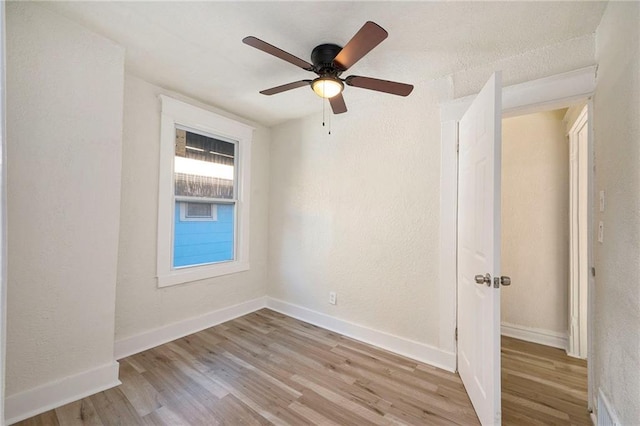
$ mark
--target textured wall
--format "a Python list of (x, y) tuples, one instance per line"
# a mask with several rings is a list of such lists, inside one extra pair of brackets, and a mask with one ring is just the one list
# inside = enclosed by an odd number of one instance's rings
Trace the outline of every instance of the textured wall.
[(515, 325), (562, 333), (567, 331), (568, 308), (569, 244), (569, 156), (568, 143), (565, 137), (564, 110), (539, 113), (504, 119), (502, 129), (502, 273), (512, 278), (512, 286), (503, 288), (501, 292), (502, 322)]
[(507, 57), (494, 62), (487, 63), (483, 66), (470, 68), (455, 72), (452, 76), (454, 85), (454, 98), (476, 94), (494, 71), (499, 70), (503, 71), (503, 85), (507, 86), (590, 66), (594, 64), (595, 35), (591, 34), (585, 36), (574, 38), (540, 48), (523, 52), (517, 55)]
[[(319, 114), (274, 128), (271, 156), (270, 245), (269, 292), (270, 296), (345, 320), (427, 344), (438, 345), (438, 246), (440, 128), (437, 99), (446, 92), (446, 83), (419, 84), (409, 97), (403, 98), (371, 92), (367, 102), (348, 104), (349, 113), (332, 117), (332, 134), (328, 136)], [(338, 302), (335, 306), (328, 303), (329, 291), (337, 291)]]
[[(439, 254), (439, 196), (440, 131), (439, 102), (478, 91), (494, 70), (504, 69), (507, 85), (543, 77), (594, 64), (594, 36), (588, 36), (516, 55), (485, 66), (453, 74), (448, 79), (419, 84), (408, 98), (398, 98), (370, 92), (368, 101), (348, 106), (349, 112), (343, 116), (333, 117), (333, 133), (329, 138), (319, 116), (292, 121), (274, 128), (271, 155), (269, 250), (269, 295), (311, 309), (375, 329), (442, 348), (447, 344), (438, 340), (441, 323), (450, 323), (450, 318), (440, 318), (438, 300), (440, 292), (450, 292), (455, 283), (440, 281), (438, 263), (440, 255), (455, 257), (455, 253)], [(338, 292), (338, 305), (328, 305), (328, 291)]]
[(7, 3), (7, 132), (8, 174), (8, 292), (6, 391), (8, 396), (49, 382), (105, 365), (113, 360), (115, 298), (120, 196), (124, 49), (33, 3)]
[(160, 122), (160, 107), (158, 95), (162, 93), (206, 109), (211, 108), (170, 92), (127, 74), (125, 81), (121, 219), (116, 310), (116, 340), (127, 338), (179, 321), (205, 314), (215, 310), (266, 295), (268, 175), (270, 130), (257, 126), (253, 136), (251, 174), (250, 271), (159, 289), (156, 278), (156, 257)]
[(637, 424), (640, 418), (640, 160), (640, 2), (610, 2), (597, 32), (597, 58), (599, 63), (594, 111), (594, 124), (596, 153), (596, 191), (606, 191), (606, 210), (602, 213), (596, 212), (596, 220), (604, 221), (604, 243), (595, 243), (596, 276), (595, 307), (595, 384), (602, 389), (618, 412), (622, 424)]

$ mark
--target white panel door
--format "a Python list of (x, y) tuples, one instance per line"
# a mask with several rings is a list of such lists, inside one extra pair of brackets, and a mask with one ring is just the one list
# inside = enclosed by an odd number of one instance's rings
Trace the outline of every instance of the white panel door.
[[(459, 122), (458, 252), (458, 367), (460, 375), (482, 425), (501, 424), (500, 362), (500, 287), (494, 285), (494, 277), (500, 277), (500, 217), (501, 137), (501, 74), (497, 72), (492, 76)], [(486, 283), (476, 283), (476, 276), (487, 277)]]

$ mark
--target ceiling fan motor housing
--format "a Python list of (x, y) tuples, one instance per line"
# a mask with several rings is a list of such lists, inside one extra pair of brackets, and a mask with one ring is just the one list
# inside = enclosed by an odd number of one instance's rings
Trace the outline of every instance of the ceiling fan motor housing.
[(333, 65), (334, 59), (342, 49), (342, 47), (334, 44), (321, 44), (314, 48), (311, 54), (311, 60), (314, 67), (313, 71), (319, 75), (322, 76), (326, 75), (337, 76), (342, 72)]

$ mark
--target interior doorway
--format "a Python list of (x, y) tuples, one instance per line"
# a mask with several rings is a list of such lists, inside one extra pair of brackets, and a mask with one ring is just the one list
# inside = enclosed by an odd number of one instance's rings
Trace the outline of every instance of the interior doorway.
[(590, 236), (588, 194), (589, 189), (588, 152), (588, 108), (585, 100), (561, 109), (547, 110), (503, 118), (502, 167), (502, 269), (518, 284), (502, 293), (502, 334), (527, 341), (564, 349), (572, 356), (587, 359), (587, 321), (589, 266), (588, 251)]
[(567, 108), (502, 118), (502, 204), (501, 213), (502, 235), (501, 241), (503, 274), (510, 276), (513, 284), (501, 292), (501, 330), (503, 335), (549, 346), (566, 349), (569, 313), (568, 306), (568, 291), (570, 264), (569, 236), (570, 232), (569, 197), (569, 145), (566, 139), (566, 127), (564, 120)]
[(588, 197), (589, 185), (588, 107), (586, 100), (567, 107), (502, 118), (502, 272), (511, 277), (513, 285), (501, 291), (502, 373), (502, 403), (504, 423), (527, 421), (589, 423), (587, 370), (588, 338), (587, 326), (590, 234)]
[[(451, 351), (451, 368), (456, 368), (460, 361), (457, 330), (459, 309), (457, 298), (459, 294), (457, 252), (459, 207), (458, 124), (476, 97), (475, 95), (444, 102), (441, 106), (441, 146), (440, 215), (441, 219), (440, 236), (440, 278), (442, 283), (439, 295), (441, 320), (440, 341), (443, 349)], [(565, 73), (504, 87), (502, 91), (502, 108), (503, 116), (515, 116), (544, 109), (548, 110), (566, 107), (584, 99), (590, 99), (596, 89), (596, 66), (591, 66)], [(590, 410), (595, 407), (595, 394), (592, 371), (588, 373), (588, 405)], [(476, 326), (482, 328), (495, 327), (496, 333), (500, 333), (500, 324), (486, 321), (479, 321)], [(593, 130), (589, 126), (589, 159), (593, 158)], [(595, 282), (594, 276), (589, 276), (589, 293), (593, 294)], [(593, 178), (589, 184), (588, 196), (592, 198), (593, 188)], [(589, 100), (589, 120), (592, 124), (592, 102)], [(588, 341), (589, 353), (593, 353), (593, 338)], [(493, 275), (501, 275), (500, 266), (494, 268)], [(500, 345), (496, 344), (497, 359), (500, 359)], [(593, 297), (589, 301), (589, 311), (593, 312)], [(593, 214), (589, 212), (589, 224), (593, 219)], [(595, 205), (590, 198), (588, 205)], [(590, 314), (588, 321), (594, 321)], [(594, 245), (589, 240), (589, 248)], [(592, 253), (588, 259), (592, 263)], [(592, 370), (593, 362), (588, 367)]]

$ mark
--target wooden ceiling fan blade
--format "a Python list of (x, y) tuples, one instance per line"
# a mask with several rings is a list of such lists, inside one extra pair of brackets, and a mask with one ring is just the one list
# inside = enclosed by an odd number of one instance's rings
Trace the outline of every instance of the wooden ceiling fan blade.
[(334, 65), (344, 71), (348, 69), (384, 40), (388, 35), (387, 31), (374, 22), (368, 21), (363, 26), (343, 48), (334, 59)]
[(313, 65), (289, 53), (253, 36), (249, 36), (242, 39), (243, 43), (288, 62), (301, 68), (309, 71), (313, 70)]
[(367, 77), (355, 76), (349, 76), (344, 80), (346, 84), (350, 86), (372, 90), (402, 96), (408, 96), (412, 91), (414, 87), (413, 85), (390, 81)]
[(300, 81), (294, 82), (275, 87), (261, 91), (259, 93), (266, 95), (272, 95), (304, 86), (308, 86), (311, 82), (311, 80), (302, 80)]
[(331, 106), (332, 110), (334, 114), (339, 114), (347, 112), (347, 109), (342, 93), (340, 93), (328, 99)]

